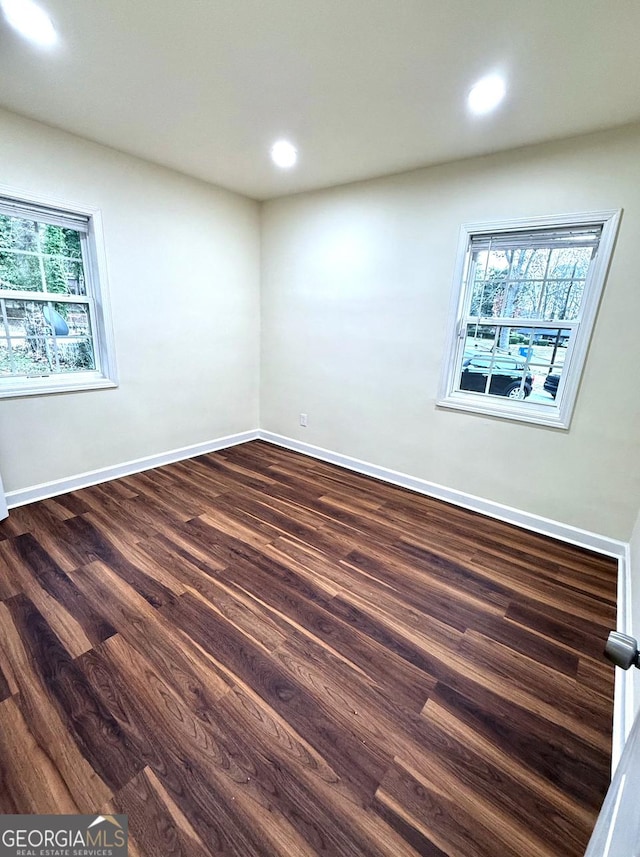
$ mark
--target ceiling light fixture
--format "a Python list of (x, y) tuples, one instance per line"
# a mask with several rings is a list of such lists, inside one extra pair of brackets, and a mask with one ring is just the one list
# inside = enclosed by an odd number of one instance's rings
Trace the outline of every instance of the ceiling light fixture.
[(32, 0), (0, 0), (0, 5), (8, 23), (23, 36), (30, 41), (43, 47), (51, 47), (57, 40), (57, 34), (49, 15), (38, 5)]
[(484, 114), (494, 109), (504, 98), (506, 91), (506, 86), (503, 78), (498, 75), (490, 75), (483, 78), (474, 85), (470, 91), (468, 97), (468, 105), (470, 110), (476, 114)]
[(271, 150), (271, 158), (276, 165), (282, 168), (290, 168), (294, 166), (297, 160), (297, 149), (291, 143), (286, 140), (279, 140), (272, 145)]

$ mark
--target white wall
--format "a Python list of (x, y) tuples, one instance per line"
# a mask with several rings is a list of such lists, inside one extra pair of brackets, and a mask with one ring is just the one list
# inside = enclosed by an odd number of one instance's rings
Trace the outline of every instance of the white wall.
[[(579, 138), (270, 202), (262, 206), (236, 195), (5, 112), (0, 112), (0, 184), (102, 208), (120, 379), (119, 389), (0, 401), (0, 469), (8, 492), (254, 428), (258, 425), (258, 375), (262, 370), (261, 425), (266, 429), (540, 515), (628, 541), (637, 514), (640, 491), (639, 421), (640, 311), (636, 250), (640, 226), (640, 126)], [(459, 226), (462, 222), (615, 207), (626, 209), (571, 429), (564, 432), (435, 408)], [(262, 285), (262, 359), (259, 365), (260, 281)], [(298, 427), (299, 412), (309, 413), (309, 428)]]
[[(640, 288), (638, 284), (638, 237), (640, 233), (640, 126), (608, 132), (272, 201), (262, 207), (262, 344), (261, 425), (265, 429), (617, 539), (629, 540), (640, 494), (640, 346)], [(561, 431), (435, 408), (460, 223), (489, 220), (623, 207), (625, 212), (570, 431)], [(297, 425), (300, 411), (309, 414), (308, 429)]]
[(252, 429), (258, 426), (259, 292), (259, 204), (190, 178), (0, 110), (0, 183), (53, 198), (95, 206), (102, 209), (120, 386), (116, 389), (5, 400), (0, 401), (0, 469), (7, 492)]

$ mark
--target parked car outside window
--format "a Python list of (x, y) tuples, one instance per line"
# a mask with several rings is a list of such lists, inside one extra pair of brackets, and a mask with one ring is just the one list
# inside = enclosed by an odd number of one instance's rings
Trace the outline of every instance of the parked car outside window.
[(560, 378), (559, 374), (552, 373), (547, 375), (543, 385), (545, 391), (546, 391), (555, 399), (558, 391), (558, 387)]
[(527, 371), (525, 375), (526, 361), (512, 356), (488, 353), (484, 354), (473, 354), (469, 356), (465, 352), (460, 381), (460, 390), (479, 392), (516, 399), (524, 399), (530, 395), (533, 387), (533, 376)]

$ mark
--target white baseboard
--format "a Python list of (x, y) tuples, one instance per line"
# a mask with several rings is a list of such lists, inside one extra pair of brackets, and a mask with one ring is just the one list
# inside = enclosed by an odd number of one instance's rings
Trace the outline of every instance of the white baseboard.
[(260, 434), (256, 429), (180, 448), (91, 471), (6, 493), (6, 499), (9, 509), (114, 479), (236, 445), (257, 439)]
[(349, 469), (488, 516), (547, 536), (620, 559), (625, 559), (627, 543), (565, 524), (454, 489), (447, 487), (351, 457), (266, 431), (260, 430), (258, 434), (260, 439)]
[(25, 488), (6, 492), (7, 507), (12, 508), (113, 479), (258, 439), (331, 463), (488, 516), (550, 537), (617, 558), (628, 567), (629, 547), (627, 543), (511, 507), (416, 477), (267, 431), (255, 429), (176, 449)]

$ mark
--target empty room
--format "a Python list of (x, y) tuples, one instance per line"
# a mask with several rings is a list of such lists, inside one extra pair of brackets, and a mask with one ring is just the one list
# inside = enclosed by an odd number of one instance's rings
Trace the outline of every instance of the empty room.
[(639, 857), (640, 759), (640, 403), (640, 293), (634, 255), (640, 233), (640, 6), (623, 0), (452, 0), (182, 0), (0, 0), (0, 855), (55, 857)]

